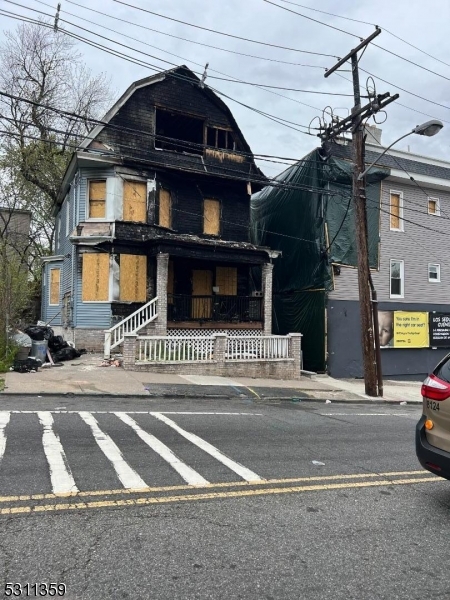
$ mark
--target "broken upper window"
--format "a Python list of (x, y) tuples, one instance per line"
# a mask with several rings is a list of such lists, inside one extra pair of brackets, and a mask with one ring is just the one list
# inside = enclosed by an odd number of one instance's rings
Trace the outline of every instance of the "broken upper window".
[(238, 146), (232, 132), (228, 130), (220, 128), (208, 126), (207, 129), (207, 146), (220, 149), (227, 150), (237, 150)]
[(156, 125), (155, 148), (193, 154), (203, 154), (204, 134), (204, 123), (201, 119), (157, 108), (156, 109)]

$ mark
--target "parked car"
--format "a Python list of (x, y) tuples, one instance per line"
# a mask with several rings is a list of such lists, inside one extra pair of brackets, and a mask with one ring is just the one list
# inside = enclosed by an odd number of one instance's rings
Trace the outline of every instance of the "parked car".
[(423, 414), (416, 427), (416, 454), (422, 466), (429, 471), (446, 479), (450, 479), (450, 354), (448, 354), (437, 366), (431, 374), (424, 381), (421, 390), (423, 398)]

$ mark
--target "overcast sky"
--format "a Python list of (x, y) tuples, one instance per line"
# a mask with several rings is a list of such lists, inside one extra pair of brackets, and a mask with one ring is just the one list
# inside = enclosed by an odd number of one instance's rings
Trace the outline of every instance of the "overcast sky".
[[(128, 4), (141, 7), (175, 19), (238, 36), (295, 49), (332, 55), (328, 57), (260, 45), (206, 31), (140, 11), (111, 0), (76, 0), (77, 4), (62, 0), (61, 18), (91, 30), (94, 35), (62, 22), (65, 28), (150, 63), (162, 70), (184, 63), (194, 71), (202, 72), (204, 63), (209, 63), (207, 83), (242, 103), (305, 127), (329, 105), (337, 115), (346, 116), (353, 103), (351, 83), (335, 73), (325, 80), (323, 71), (359, 43), (358, 37), (368, 37), (375, 27), (312, 11), (309, 7), (378, 25), (384, 30), (373, 42), (437, 74), (425, 70), (370, 44), (359, 65), (374, 75), (377, 93), (400, 92), (400, 99), (387, 108), (387, 121), (382, 125), (382, 141), (387, 145), (416, 125), (434, 117), (444, 121), (445, 128), (434, 138), (411, 136), (398, 144), (398, 148), (440, 158), (449, 160), (450, 124), (450, 43), (449, 38), (450, 2), (443, 0), (375, 0), (323, 1), (303, 0), (273, 0), (275, 3), (356, 35), (348, 35), (259, 0), (123, 0)], [(300, 158), (318, 146), (318, 139), (272, 121), (228, 99), (224, 99), (230, 108), (254, 153)], [(130, 63), (84, 44), (79, 44), (86, 61), (94, 72), (102, 71), (110, 75), (116, 98), (134, 81), (155, 73), (155, 69)], [(318, 91), (344, 95), (323, 95), (301, 92), (273, 90), (276, 94), (252, 86), (212, 79), (213, 76), (234, 78), (258, 84)], [(54, 14), (57, 1), (39, 2), (35, 0), (16, 0), (24, 6)], [(37, 13), (0, 0), (0, 8), (35, 17)], [(283, 165), (261, 162), (260, 166), (267, 175), (273, 176), (284, 169)], [(252, 58), (194, 44), (193, 41), (260, 57)], [(1, 16), (2, 30), (15, 29), (17, 21)], [(443, 106), (436, 105), (399, 90), (398, 86)], [(426, 52), (429, 56), (394, 37), (387, 30)], [(365, 86), (368, 75), (361, 71), (361, 85)], [(296, 63), (296, 65), (271, 62), (263, 58)], [(170, 63), (143, 55), (139, 51), (147, 52)], [(99, 39), (95, 34), (110, 37), (112, 42)], [(129, 48), (115, 46), (114, 41), (127, 44)], [(109, 16), (103, 16), (87, 9), (93, 8)], [(176, 39), (163, 34), (178, 36), (190, 41)], [(350, 72), (342, 72), (342, 77), (351, 78)], [(381, 122), (386, 115), (378, 115)]]

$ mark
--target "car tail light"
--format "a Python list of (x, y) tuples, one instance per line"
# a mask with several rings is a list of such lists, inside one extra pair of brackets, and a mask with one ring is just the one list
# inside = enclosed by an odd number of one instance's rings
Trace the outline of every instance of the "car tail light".
[(442, 401), (450, 398), (450, 384), (441, 380), (434, 375), (429, 375), (425, 380), (422, 385), (421, 392), (422, 396), (430, 399), (438, 401)]

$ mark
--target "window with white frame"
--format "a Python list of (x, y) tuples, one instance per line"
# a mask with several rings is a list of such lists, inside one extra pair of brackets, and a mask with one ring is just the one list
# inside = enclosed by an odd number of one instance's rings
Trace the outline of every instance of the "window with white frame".
[(428, 200), (428, 214), (438, 216), (440, 216), (440, 202), (439, 198), (433, 197), (429, 197)]
[(431, 282), (440, 282), (440, 264), (430, 264), (432, 263), (428, 264), (428, 281)]
[(403, 208), (403, 192), (399, 192), (391, 190), (390, 193), (390, 230), (397, 231), (404, 231)]
[(404, 260), (390, 259), (390, 298), (404, 298)]

